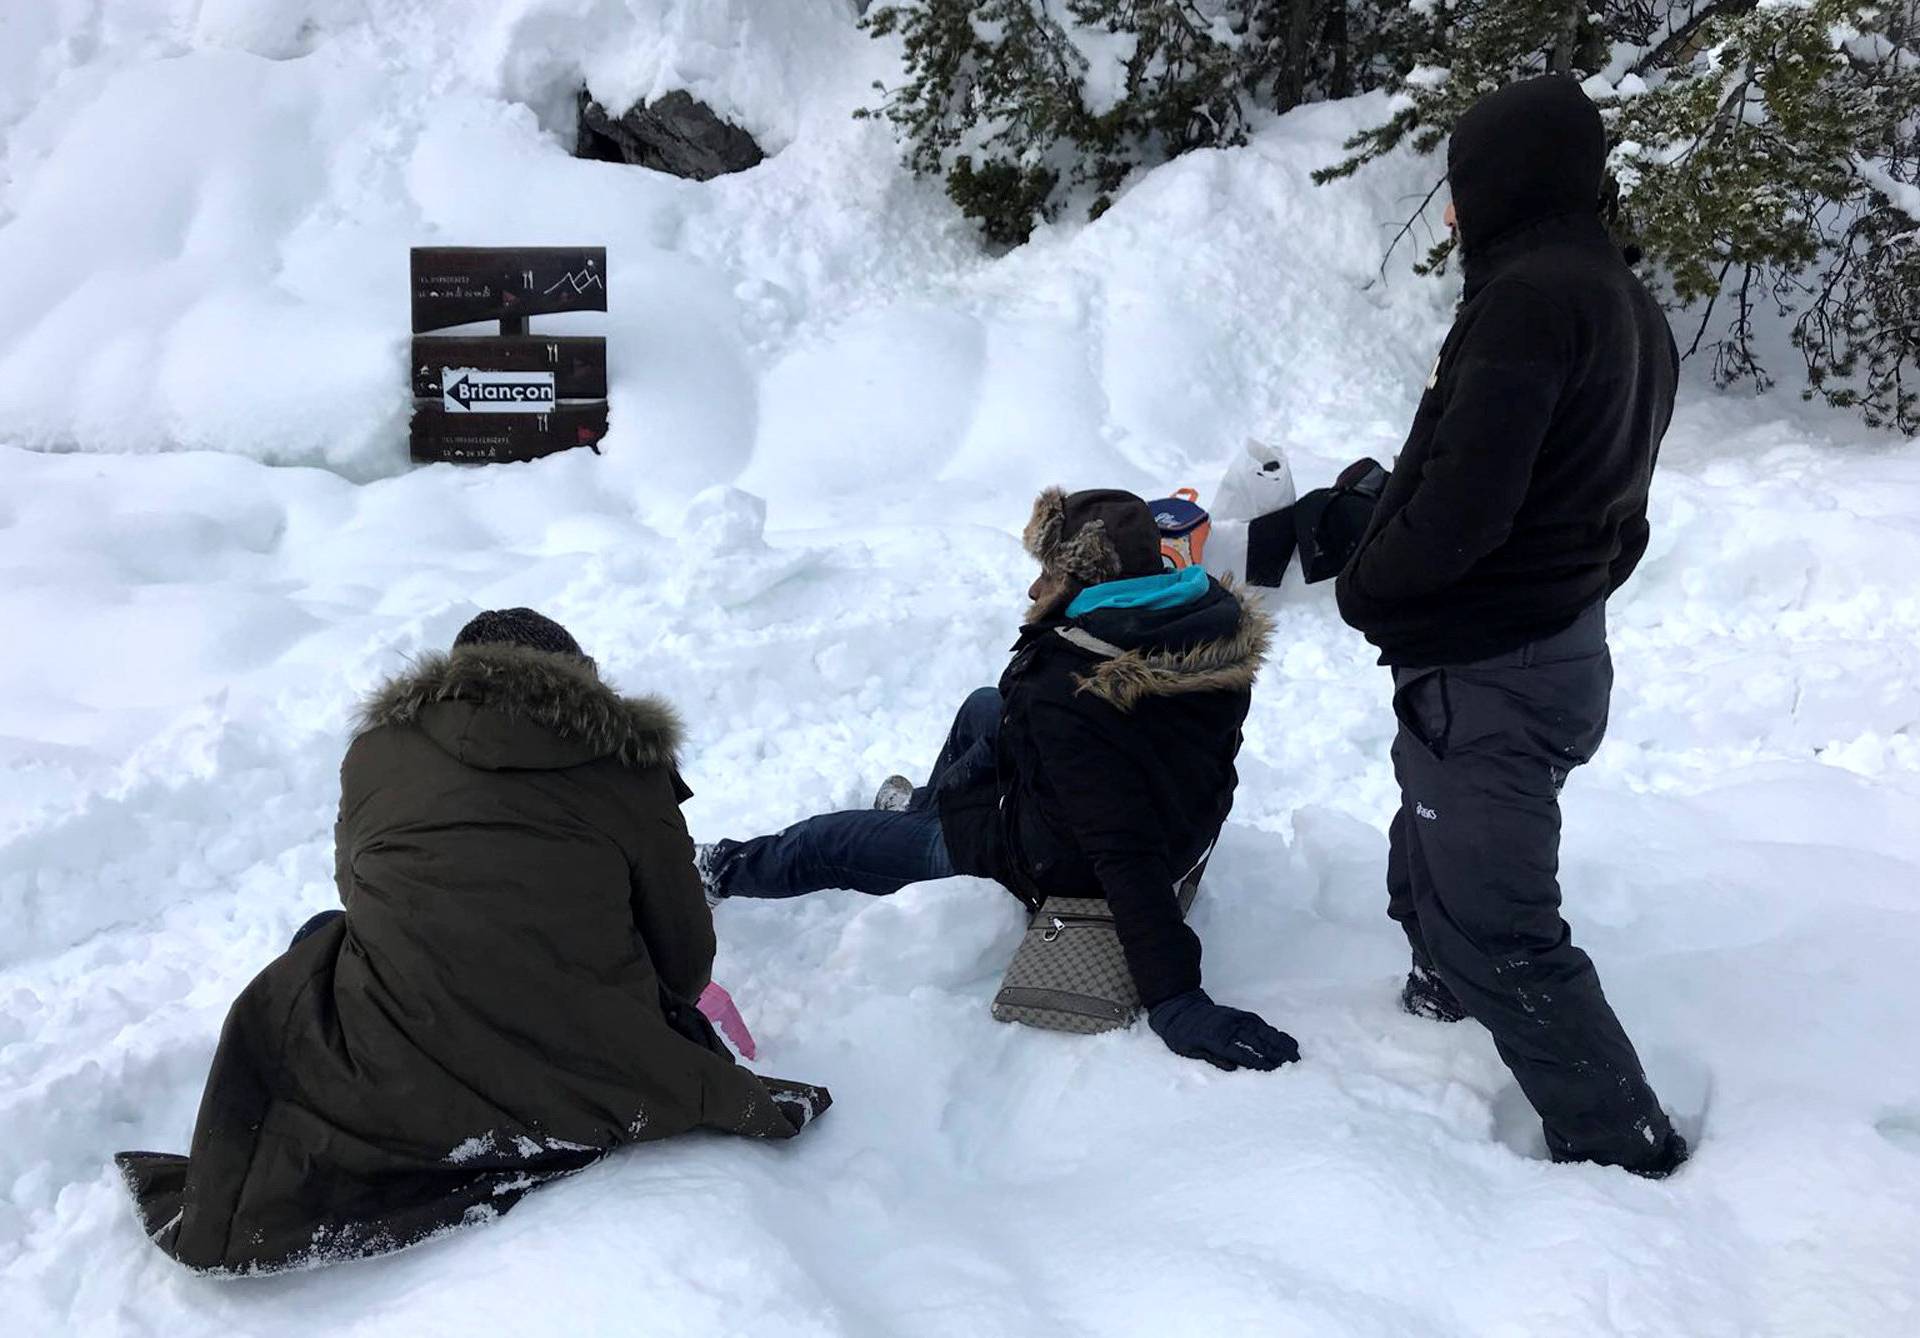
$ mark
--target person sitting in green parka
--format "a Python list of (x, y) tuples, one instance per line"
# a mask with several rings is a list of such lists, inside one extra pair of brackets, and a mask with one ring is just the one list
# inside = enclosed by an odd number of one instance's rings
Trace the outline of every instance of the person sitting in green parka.
[(618, 696), (563, 627), (527, 609), (484, 613), (459, 634), (451, 653), (430, 655), (370, 697), (343, 763), (335, 874), (344, 911), (313, 923), (246, 988), (227, 1016), (187, 1157), (133, 1151), (117, 1157), (152, 1242), (195, 1271), (264, 1272), (383, 1252), (498, 1215), (538, 1183), (582, 1169), (618, 1146), (705, 1127), (759, 1138), (791, 1138), (830, 1103), (826, 1090), (759, 1077), (738, 1065), (693, 1004), (710, 979), (715, 934), (679, 806), (689, 793), (676, 772), (677, 718), (661, 700)]

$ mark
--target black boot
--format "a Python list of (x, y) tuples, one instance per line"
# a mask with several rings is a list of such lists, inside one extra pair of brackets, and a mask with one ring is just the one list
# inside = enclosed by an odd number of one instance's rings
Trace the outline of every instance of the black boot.
[(1690, 1156), (1690, 1148), (1684, 1137), (1676, 1131), (1670, 1130), (1658, 1156), (1652, 1161), (1644, 1165), (1625, 1168), (1633, 1174), (1652, 1180), (1662, 1180), (1673, 1174)]
[(1464, 1020), (1468, 1014), (1446, 983), (1430, 968), (1417, 963), (1410, 969), (1401, 993), (1401, 1005), (1404, 1011), (1413, 1016), (1446, 1023), (1454, 1023)]

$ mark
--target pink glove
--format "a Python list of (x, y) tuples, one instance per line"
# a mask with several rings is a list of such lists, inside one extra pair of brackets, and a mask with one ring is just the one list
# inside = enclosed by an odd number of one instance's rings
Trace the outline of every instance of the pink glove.
[(698, 1010), (716, 1026), (742, 1057), (751, 1060), (757, 1056), (757, 1046), (738, 1009), (728, 992), (715, 981), (706, 986), (697, 1003)]

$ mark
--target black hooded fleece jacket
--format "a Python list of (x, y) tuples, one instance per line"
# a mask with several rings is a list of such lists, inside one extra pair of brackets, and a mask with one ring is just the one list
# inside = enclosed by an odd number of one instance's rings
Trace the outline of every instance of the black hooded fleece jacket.
[(1382, 663), (1408, 667), (1452, 666), (1499, 655), (1563, 629), (1630, 576), (1648, 545), (1647, 496), (1659, 444), (1672, 414), (1679, 358), (1664, 314), (1612, 244), (1599, 215), (1606, 138), (1597, 110), (1573, 80), (1552, 76), (1515, 84), (1484, 99), (1462, 118), (1450, 142), (1449, 179), (1459, 221), (1466, 276), (1465, 298), (1368, 532), (1337, 582), (1342, 617), (1381, 650)]

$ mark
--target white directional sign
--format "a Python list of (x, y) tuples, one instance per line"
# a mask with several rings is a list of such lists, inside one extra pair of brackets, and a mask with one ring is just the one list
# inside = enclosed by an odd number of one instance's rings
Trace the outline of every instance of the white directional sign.
[(494, 371), (450, 367), (442, 369), (442, 401), (444, 409), (451, 413), (493, 413), (548, 414), (554, 411), (556, 401), (555, 376), (552, 371), (530, 372)]

